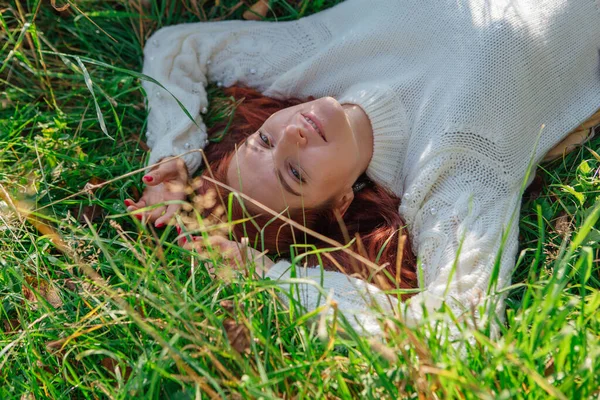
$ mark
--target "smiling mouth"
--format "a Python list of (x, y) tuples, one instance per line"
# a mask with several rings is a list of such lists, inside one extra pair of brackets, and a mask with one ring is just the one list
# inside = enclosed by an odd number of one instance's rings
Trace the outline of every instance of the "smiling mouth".
[(320, 123), (317, 123), (317, 122), (312, 116), (304, 114), (302, 114), (302, 115), (309, 125), (311, 125), (318, 134), (322, 137), (325, 142), (327, 142), (324, 133), (320, 127)]

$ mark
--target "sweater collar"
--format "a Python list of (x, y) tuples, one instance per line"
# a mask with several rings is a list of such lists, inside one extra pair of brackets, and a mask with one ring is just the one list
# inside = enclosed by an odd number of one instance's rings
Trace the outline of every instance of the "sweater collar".
[(406, 115), (404, 108), (391, 89), (380, 84), (370, 84), (366, 83), (352, 86), (337, 98), (341, 104), (357, 104), (364, 110), (370, 120), (373, 131), (374, 146), (373, 155), (366, 172), (373, 181), (397, 192), (402, 187), (397, 183), (401, 176), (409, 138)]

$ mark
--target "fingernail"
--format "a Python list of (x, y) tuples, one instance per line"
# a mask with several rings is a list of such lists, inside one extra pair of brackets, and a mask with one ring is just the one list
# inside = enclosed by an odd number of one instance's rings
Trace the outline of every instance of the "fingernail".
[(149, 175), (144, 175), (142, 179), (146, 182), (151, 182), (155, 179), (153, 177)]
[(141, 221), (142, 219), (142, 215), (140, 214), (136, 214), (135, 217), (139, 220)]
[(128, 207), (132, 205), (134, 203), (131, 200), (127, 199), (125, 201), (124, 199), (124, 204)]
[(163, 223), (158, 223), (160, 224), (155, 224), (155, 227), (158, 228), (162, 228), (166, 225)]
[(177, 233), (180, 234), (181, 234), (181, 230), (182, 231), (180, 227), (178, 226), (176, 226)]

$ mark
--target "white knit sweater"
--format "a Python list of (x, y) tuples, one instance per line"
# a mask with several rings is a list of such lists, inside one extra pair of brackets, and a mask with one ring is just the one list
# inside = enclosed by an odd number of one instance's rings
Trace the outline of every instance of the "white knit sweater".
[[(374, 153), (367, 174), (402, 197), (400, 212), (408, 225), (414, 250), (422, 264), (421, 288), (423, 292), (409, 300), (408, 321), (420, 320), (424, 309), (434, 310), (445, 300), (458, 314), (503, 289), (510, 281), (517, 249), (518, 217), (523, 185), (530, 161), (536, 162), (570, 131), (600, 108), (600, 0), (519, 0), (395, 1), (349, 0), (326, 11), (292, 22), (257, 22), (239, 21), (186, 24), (164, 28), (155, 33), (146, 44), (143, 72), (159, 81), (183, 104), (199, 125), (193, 124), (170, 94), (154, 83), (144, 82), (149, 104), (148, 143), (152, 150), (150, 162), (206, 145), (206, 132), (200, 115), (207, 104), (205, 85), (210, 81), (224, 86), (246, 85), (275, 98), (335, 96), (340, 102), (359, 104), (369, 116), (374, 132)], [(369, 307), (375, 299), (386, 312), (397, 305), (374, 286), (336, 272), (297, 267), (295, 276), (319, 282), (329, 292), (353, 325), (372, 333), (380, 331), (376, 313)], [(307, 309), (315, 309), (324, 298), (313, 285), (301, 284), (300, 299)], [(280, 261), (267, 274), (274, 279), (290, 280), (290, 262)], [(199, 154), (184, 156), (191, 172), (202, 163)], [(489, 288), (495, 264), (498, 276), (497, 284)], [(501, 296), (496, 308), (502, 310)]]

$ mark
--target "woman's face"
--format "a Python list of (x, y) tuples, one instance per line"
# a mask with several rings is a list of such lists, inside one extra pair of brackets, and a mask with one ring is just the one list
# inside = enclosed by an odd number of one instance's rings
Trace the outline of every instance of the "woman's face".
[(333, 98), (326, 97), (284, 109), (271, 115), (257, 132), (253, 134), (238, 148), (231, 161), (227, 174), (227, 184), (278, 212), (288, 209), (316, 208), (329, 201), (343, 213), (353, 198), (352, 186), (355, 181), (366, 169), (372, 154), (372, 137), (359, 133), (355, 122), (358, 105), (342, 105)]

